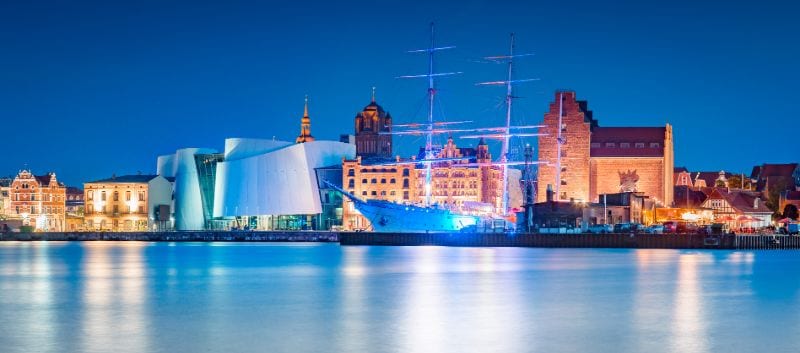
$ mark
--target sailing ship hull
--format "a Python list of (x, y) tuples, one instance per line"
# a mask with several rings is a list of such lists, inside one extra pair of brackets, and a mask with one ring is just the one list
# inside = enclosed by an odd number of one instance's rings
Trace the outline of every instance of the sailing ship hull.
[(371, 222), (373, 231), (378, 232), (449, 232), (458, 231), (462, 228), (478, 224), (480, 217), (455, 213), (449, 210), (430, 207), (423, 207), (408, 205), (404, 205), (382, 200), (369, 200), (362, 202), (355, 202), (354, 206), (361, 214)]

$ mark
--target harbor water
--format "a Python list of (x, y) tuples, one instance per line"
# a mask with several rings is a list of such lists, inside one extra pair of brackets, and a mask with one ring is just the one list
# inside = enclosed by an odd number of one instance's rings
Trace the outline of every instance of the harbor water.
[(328, 243), (209, 243), (99, 242), (0, 242), (0, 352), (36, 352), (798, 352), (800, 346), (800, 251), (488, 248), (353, 246), (344, 247)]

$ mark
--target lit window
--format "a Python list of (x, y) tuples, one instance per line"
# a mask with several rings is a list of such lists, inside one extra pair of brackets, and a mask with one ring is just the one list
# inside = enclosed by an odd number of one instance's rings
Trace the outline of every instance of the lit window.
[(641, 142), (637, 142), (639, 143), (635, 143), (635, 148), (643, 148), (645, 147), (645, 143)]
[(597, 148), (601, 147), (601, 144), (596, 142), (594, 142), (590, 144), (590, 147), (593, 148)]
[(615, 148), (616, 146), (617, 145), (613, 142), (606, 142), (605, 145), (606, 148)]
[(630, 148), (630, 143), (620, 143), (620, 148)]
[(650, 144), (650, 148), (659, 148), (660, 146), (660, 144), (658, 143), (653, 142), (651, 143)]

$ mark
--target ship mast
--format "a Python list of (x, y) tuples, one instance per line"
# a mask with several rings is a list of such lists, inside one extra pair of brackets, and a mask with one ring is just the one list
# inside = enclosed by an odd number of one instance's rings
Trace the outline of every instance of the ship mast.
[[(521, 127), (512, 127), (511, 122), (513, 99), (516, 98), (513, 94), (513, 84), (518, 83), (539, 80), (537, 79), (529, 79), (513, 80), (513, 59), (516, 57), (529, 56), (534, 54), (514, 54), (515, 44), (515, 36), (513, 32), (510, 35), (510, 49), (508, 55), (488, 57), (484, 59), (495, 61), (506, 61), (507, 65), (507, 79), (504, 81), (496, 81), (479, 83), (478, 85), (504, 85), (506, 89), (505, 104), (506, 102), (506, 121), (503, 129), (501, 153), (502, 174), (502, 184), (501, 211), (504, 216), (508, 212), (509, 194), (508, 190), (509, 186), (508, 170), (509, 148), (511, 136), (538, 136), (541, 134), (522, 134), (518, 133), (512, 134), (512, 129)], [(535, 128), (540, 126), (531, 126)]]
[(429, 47), (425, 49), (414, 50), (408, 51), (411, 53), (428, 53), (428, 70), (427, 74), (417, 75), (400, 76), (400, 78), (428, 78), (428, 87), (427, 91), (428, 107), (427, 122), (423, 131), (426, 137), (425, 153), (423, 162), (426, 170), (425, 188), (425, 206), (431, 205), (432, 161), (434, 159), (433, 152), (433, 134), (437, 132), (433, 129), (436, 124), (433, 117), (436, 91), (435, 84), (435, 77), (459, 74), (461, 72), (434, 73), (434, 54), (436, 51), (455, 48), (454, 46), (435, 47), (434, 23), (430, 23), (430, 40)]
[(426, 135), (425, 156), (426, 177), (424, 189), (425, 189), (425, 204), (426, 206), (431, 204), (432, 180), (432, 162), (429, 160), (433, 159), (432, 144), (432, 139), (434, 103), (435, 93), (433, 72), (434, 66), (434, 46), (435, 48), (434, 24), (430, 23), (430, 43), (428, 53), (428, 110)]

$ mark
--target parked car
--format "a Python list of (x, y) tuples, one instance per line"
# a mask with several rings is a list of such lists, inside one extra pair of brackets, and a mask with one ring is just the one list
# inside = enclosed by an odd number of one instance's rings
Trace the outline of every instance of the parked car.
[(613, 232), (616, 233), (635, 233), (640, 232), (644, 230), (644, 226), (642, 224), (636, 223), (619, 223), (614, 225), (614, 229)]
[(661, 224), (654, 224), (645, 228), (645, 232), (649, 234), (664, 234), (665, 230), (665, 226)]
[(712, 223), (714, 224), (704, 225), (700, 226), (697, 230), (697, 234), (710, 235), (722, 235), (728, 233), (729, 231), (728, 227), (722, 223)]
[(614, 229), (612, 225), (608, 224), (596, 224), (588, 227), (587, 232), (587, 233), (602, 234), (610, 233), (614, 231)]

